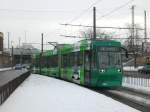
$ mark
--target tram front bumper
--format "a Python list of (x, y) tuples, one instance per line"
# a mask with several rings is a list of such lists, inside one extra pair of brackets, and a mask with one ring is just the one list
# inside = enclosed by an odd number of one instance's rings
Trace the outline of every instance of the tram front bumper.
[(118, 74), (114, 75), (92, 75), (91, 80), (91, 86), (94, 87), (118, 87), (122, 86), (122, 75)]

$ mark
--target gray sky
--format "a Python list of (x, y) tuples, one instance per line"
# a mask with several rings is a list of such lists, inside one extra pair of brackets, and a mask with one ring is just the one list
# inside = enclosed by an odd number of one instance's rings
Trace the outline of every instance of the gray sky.
[[(21, 38), (21, 42), (25, 42), (25, 31), (26, 33), (27, 42), (34, 43), (39, 43), (41, 40), (41, 34), (43, 31), (44, 35), (44, 40), (45, 42), (52, 41), (56, 41), (60, 43), (73, 43), (79, 39), (75, 39), (64, 37), (63, 37), (58, 36), (62, 34), (67, 35), (79, 35), (77, 32), (85, 30), (85, 28), (81, 27), (79, 27), (61, 26), (60, 23), (66, 23), (79, 24), (92, 25), (92, 8), (89, 9), (85, 11), (85, 9), (86, 9), (92, 5), (90, 4), (96, 3), (94, 2), (98, 0), (0, 0), (0, 31), (4, 32), (5, 33), (5, 37), (4, 41), (5, 43), (5, 47), (7, 47), (7, 32), (10, 32), (10, 40), (14, 40), (14, 45), (17, 46), (19, 42), (19, 37)], [(111, 11), (120, 6), (126, 4), (126, 3), (131, 0), (99, 0), (99, 2), (95, 5), (97, 9), (97, 26), (125, 26), (126, 23), (131, 23), (131, 9), (130, 9), (132, 5), (135, 5), (135, 22), (140, 24), (143, 28), (144, 17), (143, 19), (143, 14), (144, 10), (147, 10), (147, 12), (148, 18), (147, 16), (148, 28), (150, 25), (149, 17), (150, 13), (150, 0), (133, 0), (135, 1), (128, 4), (128, 5), (109, 15), (102, 18), (100, 17), (107, 14)], [(121, 31), (121, 33), (125, 33), (125, 31)], [(40, 47), (40, 45), (36, 45), (36, 47)], [(45, 46), (46, 49), (50, 46)], [(114, 32), (120, 32), (118, 31), (114, 30)], [(83, 12), (82, 16), (79, 15)], [(75, 18), (74, 22), (72, 20)]]

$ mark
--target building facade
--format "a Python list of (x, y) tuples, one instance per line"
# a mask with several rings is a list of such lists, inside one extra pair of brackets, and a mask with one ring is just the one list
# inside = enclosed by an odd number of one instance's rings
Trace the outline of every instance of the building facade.
[(4, 36), (2, 32), (0, 32), (0, 68), (3, 67), (7, 67), (11, 66), (11, 57), (9, 53), (4, 52), (3, 46), (3, 42)]

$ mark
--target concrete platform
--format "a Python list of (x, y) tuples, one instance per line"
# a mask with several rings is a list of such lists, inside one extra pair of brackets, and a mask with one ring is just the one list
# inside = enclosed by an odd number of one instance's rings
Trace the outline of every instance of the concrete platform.
[(30, 75), (30, 71), (24, 70), (10, 70), (6, 71), (0, 71), (0, 105), (5, 101), (18, 86)]
[(24, 70), (10, 70), (8, 71), (0, 71), (0, 87), (1, 87), (11, 81), (15, 79), (24, 73), (28, 71)]

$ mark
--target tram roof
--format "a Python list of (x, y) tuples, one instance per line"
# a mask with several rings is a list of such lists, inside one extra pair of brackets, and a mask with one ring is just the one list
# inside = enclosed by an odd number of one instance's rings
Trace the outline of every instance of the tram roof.
[[(58, 52), (61, 52), (61, 54), (66, 54), (72, 52), (82, 51), (89, 50), (91, 45), (91, 41), (92, 42), (92, 46), (116, 46), (120, 47), (121, 45), (121, 43), (117, 41), (111, 40), (97, 40), (93, 41), (89, 40), (85, 39), (87, 40), (83, 40), (76, 42), (78, 43), (72, 44), (60, 44), (62, 45), (58, 46), (58, 49), (56, 48), (52, 50), (48, 50), (44, 52), (43, 51), (43, 56), (47, 56), (54, 55), (58, 54)], [(36, 55), (40, 55), (39, 53)]]

